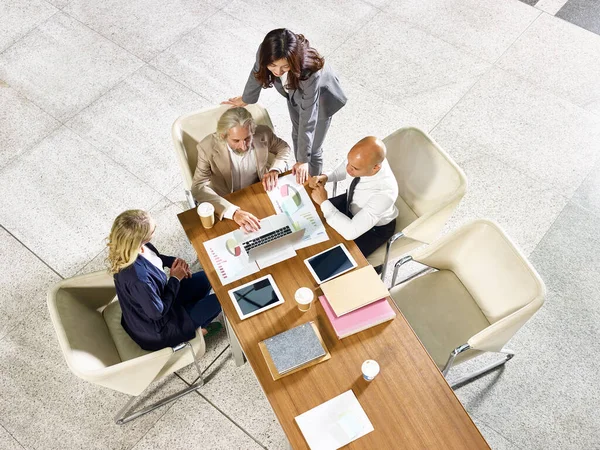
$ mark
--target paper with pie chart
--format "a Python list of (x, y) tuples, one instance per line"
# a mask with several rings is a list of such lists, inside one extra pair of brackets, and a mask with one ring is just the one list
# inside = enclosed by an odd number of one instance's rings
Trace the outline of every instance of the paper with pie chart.
[(249, 263), (247, 254), (243, 247), (235, 239), (234, 231), (205, 242), (204, 245), (211, 261), (223, 286), (259, 271), (257, 264), (255, 262)]
[(305, 229), (303, 240), (293, 248), (297, 249), (304, 248), (325, 241), (329, 239), (324, 226), (304, 186), (297, 184), (295, 180), (295, 176), (290, 174), (279, 178), (277, 187), (268, 193), (270, 199), (277, 213), (284, 213), (289, 216), (295, 230)]

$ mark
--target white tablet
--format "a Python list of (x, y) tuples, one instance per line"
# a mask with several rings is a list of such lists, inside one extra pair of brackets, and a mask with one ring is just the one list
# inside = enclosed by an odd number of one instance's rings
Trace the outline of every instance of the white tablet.
[(321, 284), (355, 268), (357, 264), (343, 244), (339, 244), (318, 254), (304, 260), (305, 263), (318, 284)]
[(284, 299), (270, 274), (238, 287), (230, 290), (228, 292), (236, 310), (242, 320), (284, 303)]

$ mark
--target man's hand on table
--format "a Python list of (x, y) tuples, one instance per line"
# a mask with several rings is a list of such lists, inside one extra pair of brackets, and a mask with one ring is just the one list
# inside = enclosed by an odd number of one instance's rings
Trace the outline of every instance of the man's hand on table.
[(241, 209), (238, 209), (233, 215), (233, 219), (240, 227), (244, 232), (248, 233), (260, 230), (260, 223), (259, 219), (252, 214)]
[(326, 189), (321, 185), (317, 185), (312, 191), (311, 196), (314, 201), (319, 205), (321, 205), (328, 198)]
[(263, 175), (262, 180), (262, 184), (264, 188), (266, 191), (270, 191), (276, 187), (277, 185), (279, 173), (277, 170), (271, 170)]
[(310, 189), (314, 189), (319, 186), (325, 186), (325, 183), (326, 185), (328, 179), (327, 175), (321, 174), (322, 175), (313, 176), (309, 178), (308, 182)]

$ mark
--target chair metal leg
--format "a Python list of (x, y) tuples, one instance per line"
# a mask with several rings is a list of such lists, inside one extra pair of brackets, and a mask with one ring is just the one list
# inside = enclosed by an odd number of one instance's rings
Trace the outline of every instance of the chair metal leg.
[(404, 236), (402, 232), (399, 232), (390, 237), (386, 243), (386, 250), (381, 274), (381, 278), (385, 283), (385, 276), (389, 260), (389, 256), (391, 248), (391, 247), (394, 243), (396, 241)]
[(334, 182), (333, 184), (332, 193), (332, 197), (335, 197), (337, 193), (338, 182)]
[(237, 367), (242, 366), (246, 361), (246, 359), (240, 344), (235, 333), (232, 328), (230, 323), (225, 314), (223, 314), (224, 320), (232, 355), (234, 359), (235, 363)]
[[(454, 381), (450, 385), (453, 389), (466, 383), (504, 364), (513, 358), (515, 354), (514, 352), (508, 349), (504, 349), (498, 353), (503, 354), (503, 358), (499, 360), (474, 371)], [(453, 365), (455, 358), (461, 353), (471, 348), (468, 344), (463, 344), (452, 351), (447, 362), (442, 371), (445, 378), (448, 374)]]
[(196, 203), (191, 192), (191, 191), (186, 189), (185, 192), (186, 198), (188, 202), (189, 207), (192, 208), (196, 208)]
[(186, 388), (164, 398), (153, 404), (132, 413), (131, 411), (132, 407), (136, 400), (140, 399), (143, 393), (138, 396), (133, 396), (117, 414), (115, 418), (116, 425), (122, 425), (131, 421), (156, 409), (172, 402), (198, 389), (204, 385), (204, 380), (202, 374), (196, 355), (190, 342), (184, 342), (173, 348), (173, 352), (177, 352), (184, 348), (188, 347), (193, 357), (193, 362), (198, 372), (199, 376), (193, 384)]
[(393, 273), (391, 288), (392, 286), (393, 288), (396, 284), (396, 280), (398, 272), (400, 267), (406, 263), (407, 263), (413, 260), (411, 256), (404, 256), (396, 262)]

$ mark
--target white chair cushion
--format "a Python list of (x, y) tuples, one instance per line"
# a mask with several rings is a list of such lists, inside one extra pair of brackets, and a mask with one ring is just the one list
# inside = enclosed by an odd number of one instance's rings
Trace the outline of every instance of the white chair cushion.
[(147, 354), (152, 352), (144, 350), (133, 340), (122, 326), (121, 323), (122, 312), (118, 301), (112, 301), (103, 311), (103, 316), (120, 357), (122, 361), (127, 361)]
[[(440, 369), (445, 365), (452, 350), (468, 341), (471, 337), (489, 326), (489, 322), (467, 290), (453, 272), (446, 270), (441, 270), (415, 279), (411, 281), (392, 288), (390, 292), (399, 309), (406, 318), (417, 335)], [(461, 357), (457, 362), (469, 358)]]

